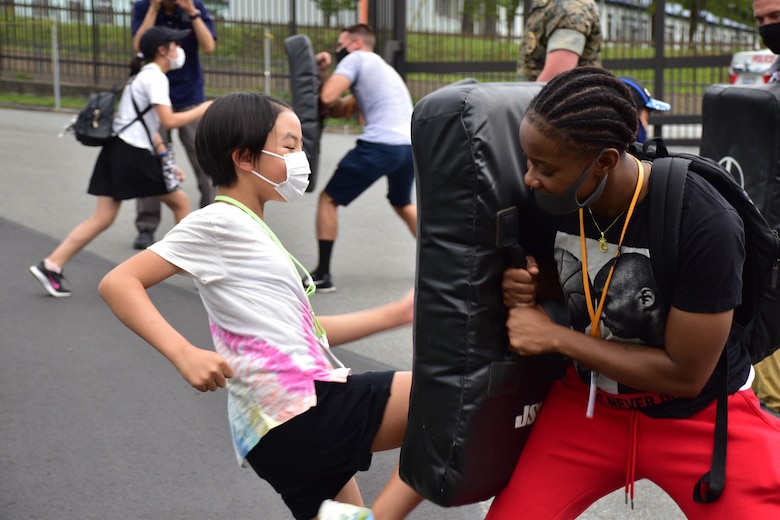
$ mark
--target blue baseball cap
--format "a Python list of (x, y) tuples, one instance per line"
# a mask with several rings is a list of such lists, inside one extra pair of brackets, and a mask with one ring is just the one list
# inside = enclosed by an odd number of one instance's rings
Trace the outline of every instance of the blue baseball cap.
[(625, 76), (618, 78), (628, 86), (636, 105), (638, 109), (645, 108), (657, 111), (668, 111), (672, 108), (670, 104), (653, 98), (648, 89), (637, 79), (631, 76)]

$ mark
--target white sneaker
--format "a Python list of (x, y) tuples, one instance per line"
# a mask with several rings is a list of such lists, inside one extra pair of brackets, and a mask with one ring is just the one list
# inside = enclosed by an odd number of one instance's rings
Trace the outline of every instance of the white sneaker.
[(318, 514), (318, 520), (374, 520), (374, 516), (370, 509), (345, 503), (329, 500), (325, 500), (321, 505)]

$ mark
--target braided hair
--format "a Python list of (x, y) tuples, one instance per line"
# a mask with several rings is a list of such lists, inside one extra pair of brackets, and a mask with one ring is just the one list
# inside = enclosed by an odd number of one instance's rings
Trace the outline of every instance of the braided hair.
[(557, 75), (546, 84), (531, 102), (524, 117), (540, 132), (547, 137), (563, 143), (579, 152), (590, 152), (610, 147), (623, 152), (634, 141), (638, 122), (636, 108), (626, 85), (610, 72), (597, 67), (578, 67)]

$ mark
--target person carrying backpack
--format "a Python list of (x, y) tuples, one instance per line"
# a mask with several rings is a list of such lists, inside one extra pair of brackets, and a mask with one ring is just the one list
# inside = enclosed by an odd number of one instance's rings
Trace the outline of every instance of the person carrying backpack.
[(186, 124), (200, 117), (212, 101), (207, 101), (188, 111), (176, 112), (172, 111), (166, 72), (181, 67), (186, 56), (176, 42), (185, 36), (189, 31), (179, 31), (160, 26), (148, 30), (140, 40), (140, 53), (131, 62), (131, 78), (122, 94), (113, 127), (117, 135), (101, 148), (89, 184), (88, 193), (97, 196), (97, 205), (93, 215), (73, 229), (67, 237), (44, 259), (28, 269), (52, 297), (66, 297), (71, 295), (70, 289), (66, 286), (62, 271), (67, 262), (114, 222), (123, 200), (151, 196), (156, 197), (171, 209), (177, 222), (190, 212), (189, 198), (180, 188), (180, 179), (165, 177), (161, 155), (168, 151), (157, 130), (161, 124), (166, 128), (175, 128)]
[[(674, 283), (668, 292), (656, 269), (648, 230), (660, 224), (650, 219), (656, 165), (627, 154), (637, 128), (637, 114), (626, 86), (609, 71), (585, 66), (558, 75), (545, 85), (529, 106), (520, 127), (520, 144), (529, 162), (523, 181), (532, 189), (536, 206), (560, 218), (555, 238), (554, 265), (546, 265), (529, 256), (526, 269), (507, 269), (503, 284), (510, 349), (521, 356), (559, 353), (571, 361), (565, 376), (551, 387), (509, 483), (493, 502), (487, 520), (515, 518), (519, 510), (528, 518), (575, 518), (596, 500), (623, 486), (633, 505), (635, 480), (648, 478), (668, 493), (689, 519), (734, 518), (780, 518), (780, 421), (762, 411), (750, 385), (754, 374), (747, 346), (730, 336), (735, 310), (741, 305), (746, 234), (739, 214), (709, 181), (688, 171), (685, 180)], [(713, 453), (718, 397), (727, 390), (728, 429), (724, 486), (719, 496), (709, 495), (716, 488)], [(554, 324), (535, 299), (555, 297), (555, 288), (569, 305), (572, 327)]]

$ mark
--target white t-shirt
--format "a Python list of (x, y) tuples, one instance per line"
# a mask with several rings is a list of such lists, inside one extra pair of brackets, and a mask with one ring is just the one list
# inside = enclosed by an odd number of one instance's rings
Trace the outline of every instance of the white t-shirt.
[(326, 338), (317, 338), (313, 316), (299, 276), (289, 257), (253, 217), (231, 204), (216, 202), (190, 214), (149, 249), (180, 268), (194, 280), (208, 315), (215, 349), (232, 367), (234, 375), (228, 382), (228, 412), (234, 444), (239, 461), (243, 464), (245, 456), (270, 429), (304, 412), (316, 404), (314, 380), (344, 382), (349, 372), (329, 351)]
[(171, 106), (168, 78), (154, 62), (144, 65), (138, 74), (128, 82), (129, 88), (124, 88), (118, 107), (118, 113), (113, 124), (113, 130), (117, 132), (136, 118), (138, 113), (135, 109), (130, 94), (134, 100), (141, 113), (151, 104), (152, 108), (144, 114), (143, 118), (149, 131), (148, 135), (140, 121), (133, 123), (119, 134), (120, 138), (128, 144), (137, 148), (144, 148), (155, 152), (149, 136), (154, 137), (160, 126), (160, 120), (153, 105), (164, 105)]
[(413, 104), (407, 87), (400, 75), (376, 53), (365, 51), (353, 51), (343, 58), (336, 67), (334, 73), (345, 77), (350, 81), (350, 89), (365, 119), (365, 127), (360, 139), (368, 142), (391, 145), (411, 145), (411, 119)]

